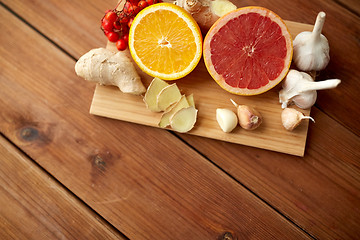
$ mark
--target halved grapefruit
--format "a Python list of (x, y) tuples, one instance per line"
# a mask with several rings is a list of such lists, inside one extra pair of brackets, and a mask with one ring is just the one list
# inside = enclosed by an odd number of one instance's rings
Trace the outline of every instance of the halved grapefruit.
[(216, 21), (207, 34), (204, 41), (203, 50), (203, 54), (206, 67), (213, 79), (224, 89), (229, 92), (240, 95), (256, 95), (267, 91), (277, 85), (286, 75), (289, 69), (292, 58), (292, 38), (285, 24), (281, 18), (270, 10), (260, 7), (245, 7), (232, 11)]

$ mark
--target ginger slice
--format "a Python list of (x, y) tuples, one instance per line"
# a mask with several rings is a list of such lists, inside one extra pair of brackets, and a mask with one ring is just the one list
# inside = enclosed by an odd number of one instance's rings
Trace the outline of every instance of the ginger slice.
[(197, 118), (197, 114), (198, 110), (194, 108), (196, 107), (191, 106), (190, 107), (184, 108), (181, 109), (174, 114), (170, 119), (170, 125), (173, 130), (178, 132), (183, 133), (190, 131), (194, 126)]
[(174, 84), (172, 84), (163, 88), (157, 96), (157, 106), (160, 111), (164, 111), (170, 106), (180, 100), (181, 96), (182, 96), (175, 82)]
[(186, 95), (183, 95), (180, 100), (171, 107), (172, 108), (165, 112), (164, 112), (158, 125), (160, 126), (158, 127), (164, 128), (170, 125), (170, 119), (174, 113), (175, 114), (178, 111), (183, 108), (186, 108), (190, 106), (188, 102), (187, 97), (184, 96)]
[(189, 104), (191, 106), (195, 107), (195, 104), (193, 94), (191, 94), (186, 97)]
[(147, 89), (147, 90), (143, 99), (145, 103), (147, 108), (151, 111), (155, 112), (159, 112), (162, 111), (158, 108), (157, 101), (157, 97), (161, 90), (168, 86), (169, 86), (169, 84), (162, 80), (158, 78), (154, 78)]

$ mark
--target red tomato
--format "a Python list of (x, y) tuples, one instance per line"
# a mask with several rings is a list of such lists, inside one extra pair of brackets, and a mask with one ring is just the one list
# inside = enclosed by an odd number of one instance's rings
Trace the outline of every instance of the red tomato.
[(103, 19), (102, 24), (102, 26), (104, 30), (109, 32), (113, 30), (113, 23), (112, 23), (105, 19)]
[(133, 21), (133, 18), (131, 18), (128, 23), (128, 27), (130, 28)]
[(141, 9), (143, 9), (148, 6), (148, 4), (145, 0), (141, 0), (140, 2), (139, 0), (138, 7)]
[(107, 13), (106, 14), (104, 18), (110, 22), (110, 23), (114, 23), (115, 22), (117, 18), (117, 14), (115, 12), (111, 11)]
[(137, 6), (133, 5), (133, 12), (134, 16), (133, 14), (134, 18), (136, 14), (140, 12), (141, 9), (136, 5)]
[(122, 26), (123, 25), (119, 22), (121, 21), (115, 21), (113, 24), (114, 28), (118, 30), (121, 30)]
[(124, 39), (120, 39), (116, 42), (116, 46), (119, 51), (122, 51), (126, 49), (127, 47), (127, 43)]
[(125, 4), (123, 9), (124, 13), (127, 13), (128, 14), (133, 12), (133, 5), (129, 2), (127, 1)]
[(110, 42), (116, 42), (119, 38), (119, 34), (114, 32), (110, 32), (106, 34), (107, 37)]
[(139, 0), (127, 0), (133, 5), (138, 5)]
[(128, 43), (129, 38), (129, 34), (124, 34), (126, 35), (123, 35), (122, 39), (127, 43)]

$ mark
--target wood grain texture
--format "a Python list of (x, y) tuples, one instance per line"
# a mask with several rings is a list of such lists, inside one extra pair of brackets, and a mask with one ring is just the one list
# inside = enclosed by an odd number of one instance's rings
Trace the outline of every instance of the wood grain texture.
[(346, 8), (350, 10), (349, 11), (353, 12), (358, 16), (360, 16), (360, 1), (356, 0), (336, 0), (334, 1), (340, 4)]
[[(0, 128), (3, 133), (64, 185), (128, 237), (132, 239), (216, 239), (231, 235), (234, 239), (251, 238), (269, 239), (277, 238), (308, 239), (307, 235), (208, 161), (191, 148), (169, 132), (153, 128), (91, 116), (88, 112), (93, 86), (74, 76), (74, 61), (41, 36), (18, 20), (1, 7), (1, 27), (7, 34), (3, 35), (0, 50), (0, 63), (4, 70), (0, 72)], [(27, 41), (19, 43), (12, 40), (27, 35)], [(19, 31), (10, 31), (16, 27)]]
[[(278, 93), (282, 86), (278, 86), (264, 94), (253, 96), (237, 96), (225, 91), (213, 81), (207, 70), (202, 59), (197, 67), (187, 76), (177, 81), (171, 81), (171, 84), (175, 82), (184, 95), (194, 94), (195, 103), (198, 110), (198, 115), (195, 127), (188, 133), (194, 135), (271, 150), (299, 156), (304, 156), (308, 125), (308, 120), (292, 132), (287, 131), (282, 125), (280, 116), (282, 111)], [(135, 96), (121, 93), (118, 88), (110, 86), (103, 86), (97, 85), (90, 109), (90, 113), (101, 116), (157, 127), (163, 113), (155, 113), (148, 110), (143, 100), (142, 96)], [(239, 104), (251, 106), (258, 110), (261, 114), (264, 120), (260, 127), (252, 131), (248, 131), (238, 127), (230, 133), (224, 133), (220, 128), (216, 120), (216, 108), (226, 108), (231, 109), (236, 113), (236, 109), (229, 99), (232, 99)], [(289, 29), (291, 35), (294, 36), (303, 31), (311, 31), (314, 26), (287, 21), (286, 24)], [(145, 86), (148, 87), (153, 78), (137, 69)], [(118, 51), (113, 43), (108, 41), (107, 48), (113, 51)], [(311, 110), (299, 110), (308, 116)]]
[(307, 150), (304, 158), (287, 155), (280, 156), (276, 153), (243, 146), (235, 147), (231, 144), (198, 137), (195, 138), (187, 135), (181, 135), (182, 138), (210, 159), (215, 162), (223, 169), (237, 179), (267, 202), (272, 203), (276, 209), (282, 212), (317, 238), (322, 239), (356, 239), (360, 234), (360, 188), (360, 138), (340, 126), (333, 120), (329, 120), (325, 114), (315, 109), (311, 115), (316, 119), (316, 123), (310, 125), (307, 143)]
[(55, 180), (41, 169), (5, 139), (0, 134), (0, 206), (0, 238), (4, 240), (9, 239), (99, 239), (125, 239), (115, 230), (66, 190)]
[[(301, 1), (288, 1), (285, 5), (283, 0), (233, 0), (238, 7), (249, 6), (262, 6), (271, 9), (284, 19), (309, 24), (313, 24), (319, 11), (325, 11), (327, 15), (323, 32), (330, 42), (330, 54), (331, 60), (329, 66), (318, 77), (319, 81), (331, 78), (338, 78), (343, 80), (338, 88), (319, 92), (316, 106), (360, 136), (360, 120), (349, 113), (354, 112), (360, 109), (359, 88), (353, 86), (360, 78), (360, 73), (354, 71), (360, 61), (360, 50), (358, 37), (360, 30), (360, 18), (342, 7), (335, 0)], [(115, 7), (117, 0), (97, 0), (91, 1), (81, 0), (74, 2), (69, 0), (59, 1), (51, 0), (47, 1), (35, 0), (31, 1), (13, 0), (4, 0), (3, 2), (26, 20), (67, 51), (73, 56), (77, 58), (92, 48), (103, 46), (106, 39), (97, 27), (105, 9)], [(359, 5), (355, 3), (354, 8)]]
[[(359, 21), (357, 17), (340, 7), (333, 1), (291, 1), (270, 0), (266, 1), (241, 1), (239, 5), (261, 5), (272, 9), (285, 19), (311, 24), (318, 11), (326, 10), (327, 18), (324, 31), (331, 44), (331, 64), (321, 76), (342, 78), (343, 82), (338, 89), (320, 92), (317, 104), (324, 113), (320, 112), (315, 108), (313, 115), (318, 123), (310, 125), (307, 151), (303, 159), (254, 148), (216, 141), (188, 135), (180, 135), (193, 146), (195, 141), (199, 145), (209, 146), (209, 150), (199, 148), (208, 157), (219, 156), (211, 160), (236, 177), (239, 181), (302, 227), (318, 238), (345, 239), (357, 239), (358, 219), (355, 214), (359, 204), (358, 159), (358, 140), (351, 132), (359, 136), (358, 101), (359, 91), (356, 84), (360, 78), (356, 71), (359, 60), (358, 33)], [(133, 136), (132, 130), (140, 136), (144, 135), (154, 142), (163, 141), (167, 153), (170, 147), (165, 143), (169, 138), (162, 138), (162, 133), (154, 137), (160, 131), (140, 126), (135, 127), (131, 124), (107, 119), (90, 118), (93, 122), (89, 124), (90, 119), (82, 120), (67, 115), (78, 114), (79, 108), (85, 116), (88, 111), (93, 91), (93, 85), (83, 83), (82, 88), (72, 88), (81, 79), (74, 80), (74, 73), (65, 71), (59, 74), (60, 78), (51, 72), (60, 70), (45, 61), (35, 58), (44, 65), (25, 63), (18, 60), (27, 48), (16, 46), (11, 49), (14, 54), (7, 57), (11, 63), (16, 63), (11, 72), (17, 74), (2, 73), (1, 77), (6, 76), (7, 81), (12, 82), (15, 76), (26, 79), (23, 84), (34, 81), (39, 88), (45, 85), (44, 91), (38, 91), (42, 99), (30, 104), (31, 94), (25, 94), (26, 98), (16, 97), (26, 93), (22, 86), (13, 85), (11, 90), (0, 88), (0, 95), (7, 104), (0, 107), (16, 109), (16, 111), (3, 116), (1, 130), (6, 129), (7, 133), (17, 140), (17, 144), (39, 159), (49, 169), (62, 179), (70, 178), (66, 183), (73, 181), (70, 185), (73, 189), (84, 191), (84, 176), (79, 180), (72, 177), (85, 169), (94, 183), (94, 188), (109, 188), (102, 178), (103, 171), (109, 181), (109, 164), (113, 168), (114, 157), (102, 139), (108, 137), (111, 128), (116, 129), (109, 139), (116, 142), (110, 146), (117, 149), (116, 153), (129, 152), (128, 147), (136, 152), (146, 151), (148, 146), (126, 144), (123, 148), (118, 139), (122, 136)], [(13, 1), (4, 2), (52, 40), (76, 57), (80, 56), (91, 48), (104, 45), (104, 38), (94, 26), (98, 26), (98, 17), (82, 18), (91, 15), (95, 7), (101, 16), (103, 9), (113, 6), (112, 1), (81, 1), (82, 7), (74, 8), (70, 1), (61, 1), (67, 8), (58, 7), (54, 12), (38, 11), (38, 4), (56, 5), (59, 1)], [(58, 22), (68, 11), (77, 14), (82, 21), (77, 22), (66, 35), (56, 30), (60, 27), (66, 28)], [(34, 128), (40, 135), (31, 141), (20, 139), (17, 134), (25, 125)], [(66, 141), (80, 149), (81, 154), (64, 144), (58, 144), (58, 152), (46, 146), (64, 135)], [(35, 81), (40, 73), (33, 73), (32, 68), (49, 75), (53, 82), (43, 81), (39, 84)], [(61, 114), (55, 114), (46, 107), (47, 102), (51, 103), (55, 112), (61, 109)], [(153, 184), (142, 182), (144, 187), (154, 189)], [(60, 61), (63, 70), (72, 65)], [(92, 129), (88, 134), (79, 132), (82, 128)], [(135, 168), (131, 174), (140, 175), (143, 171), (137, 172)], [(138, 142), (136, 137), (131, 138), (126, 141)], [(131, 164), (131, 160), (127, 160), (123, 167)], [(152, 150), (148, 158), (154, 157), (154, 150)], [(119, 193), (122, 185), (113, 190)], [(351, 217), (342, 223), (346, 214)], [(53, 118), (41, 117), (45, 113)], [(24, 74), (17, 69), (27, 69)], [(242, 215), (247, 222), (248, 214)], [(60, 59), (67, 58), (62, 55), (57, 55)], [(128, 182), (137, 180), (123, 178)], [(91, 45), (87, 45), (89, 41), (96, 41)], [(47, 21), (55, 15), (54, 21)], [(319, 120), (323, 127), (319, 130)], [(95, 193), (89, 198), (97, 198)], [(19, 37), (9, 30), (12, 36)], [(50, 53), (57, 52), (55, 47)], [(126, 173), (119, 177), (126, 176), (131, 173)], [(337, 120), (330, 120), (329, 115)], [(75, 156), (68, 159), (68, 154)], [(90, 144), (93, 138), (97, 141)], [(177, 148), (174, 142), (171, 147)], [(344, 129), (341, 124), (350, 129)], [(209, 151), (215, 151), (211, 156)], [(165, 151), (159, 151), (160, 156)], [(113, 201), (109, 199), (105, 204)], [(26, 73), (31, 73), (29, 78)], [(138, 223), (136, 219), (132, 223)], [(67, 128), (69, 124), (73, 127)]]

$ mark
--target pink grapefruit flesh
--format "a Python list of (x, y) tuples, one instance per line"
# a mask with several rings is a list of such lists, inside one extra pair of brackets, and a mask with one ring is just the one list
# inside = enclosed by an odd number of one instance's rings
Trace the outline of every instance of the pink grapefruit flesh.
[(204, 48), (203, 52), (205, 64), (208, 71), (215, 81), (224, 89), (229, 92), (240, 95), (256, 95), (268, 91), (279, 83), (286, 75), (289, 69), (292, 58), (292, 41), (291, 36), (285, 24), (279, 16), (267, 9), (260, 7), (244, 7), (231, 12), (216, 21), (207, 34), (204, 41)]

